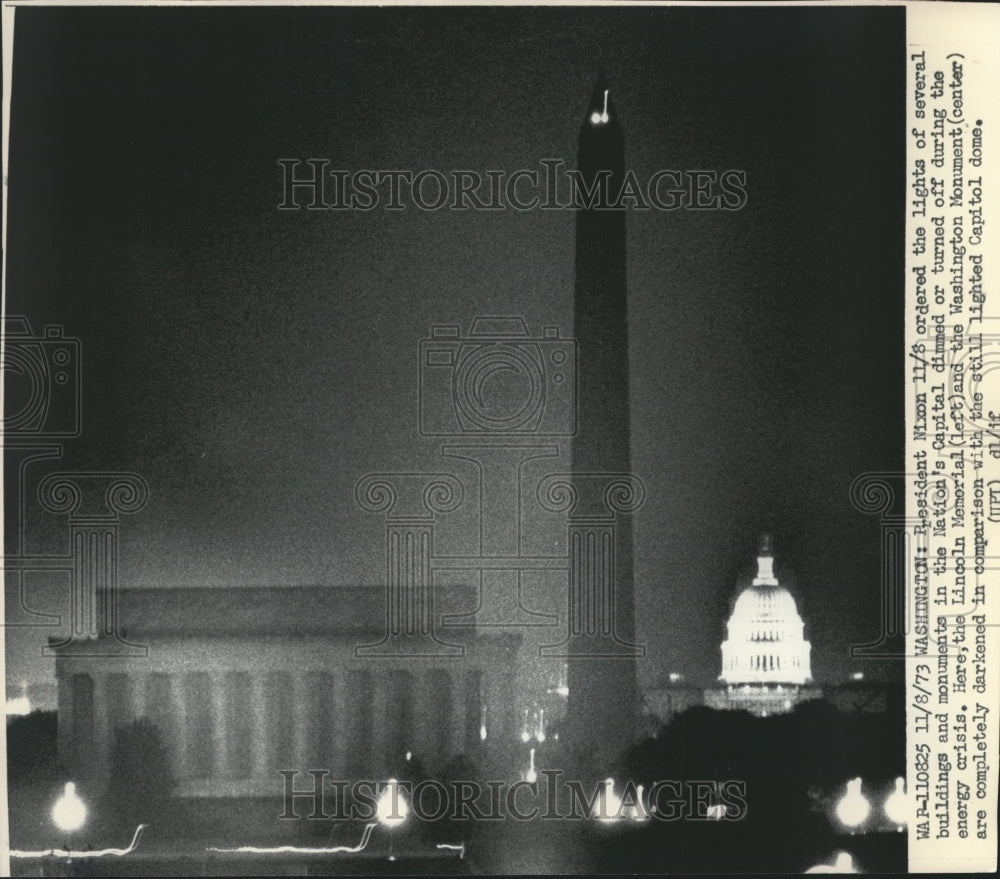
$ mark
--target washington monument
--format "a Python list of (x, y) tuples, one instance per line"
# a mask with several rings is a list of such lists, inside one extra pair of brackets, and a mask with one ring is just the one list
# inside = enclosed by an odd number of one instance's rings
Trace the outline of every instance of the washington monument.
[[(577, 210), (575, 273), (575, 337), (579, 346), (578, 385), (579, 391), (578, 430), (572, 441), (572, 477), (581, 497), (605, 481), (600, 477), (631, 473), (627, 283), (626, 278), (626, 219), (624, 209), (609, 209), (621, 188), (625, 172), (623, 131), (603, 74), (596, 83), (579, 138), (578, 167), (586, 191), (596, 195)], [(584, 503), (576, 508), (585, 510), (570, 526), (570, 626), (567, 725), (572, 746), (579, 755), (598, 762), (608, 760), (632, 741), (637, 713), (636, 657), (643, 653), (635, 645), (632, 527), (628, 516), (588, 518)]]

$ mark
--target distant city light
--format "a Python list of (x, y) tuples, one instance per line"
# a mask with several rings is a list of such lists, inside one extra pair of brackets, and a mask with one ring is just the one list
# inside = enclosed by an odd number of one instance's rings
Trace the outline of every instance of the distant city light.
[(377, 803), (376, 815), (380, 823), (388, 827), (396, 827), (405, 821), (408, 810), (407, 805), (399, 788), (399, 782), (392, 777), (387, 783), (385, 788)]
[(901, 832), (908, 822), (908, 804), (905, 789), (905, 783), (903, 777), (896, 777), (894, 789), (885, 802), (884, 809), (887, 818), (896, 825)]
[(534, 757), (535, 759), (535, 748), (531, 748), (529, 754), (529, 767), (525, 774), (525, 780), (530, 783), (537, 781), (537, 772), (535, 768)]
[(806, 874), (830, 873), (845, 874), (858, 872), (854, 864), (852, 856), (846, 852), (838, 852), (833, 865), (820, 864), (805, 870)]
[(53, 807), (52, 818), (57, 827), (64, 832), (72, 832), (78, 830), (86, 820), (87, 810), (85, 805), (76, 792), (76, 785), (72, 782), (66, 782), (63, 795), (59, 798)]
[(855, 681), (861, 681), (864, 677), (863, 672), (855, 672), (851, 674), (851, 679)]
[(611, 777), (604, 781), (604, 787), (603, 796), (599, 798), (600, 802), (600, 813), (596, 816), (598, 820), (606, 822), (617, 820), (621, 817), (622, 799), (614, 792), (614, 781)]
[(31, 711), (31, 704), (27, 692), (27, 683), (22, 681), (21, 686), (22, 692), (19, 697), (10, 698), (6, 700), (6, 716), (20, 716), (29, 714)]
[(6, 716), (20, 716), (29, 714), (31, 711), (30, 701), (27, 696), (22, 696), (6, 700)]
[(861, 792), (862, 779), (858, 777), (847, 782), (846, 792), (836, 806), (836, 814), (841, 823), (850, 828), (855, 828), (864, 823), (870, 812), (870, 804)]
[(569, 693), (569, 690), (565, 676), (566, 674), (565, 668), (561, 668), (558, 677), (558, 681), (556, 685), (547, 689), (547, 693), (551, 695), (554, 694), (563, 697), (567, 697)]
[(669, 679), (671, 683), (677, 683), (683, 679), (683, 675), (672, 671), (669, 675)]
[(405, 755), (405, 760), (409, 763), (412, 759), (412, 753), (411, 751), (407, 751)]

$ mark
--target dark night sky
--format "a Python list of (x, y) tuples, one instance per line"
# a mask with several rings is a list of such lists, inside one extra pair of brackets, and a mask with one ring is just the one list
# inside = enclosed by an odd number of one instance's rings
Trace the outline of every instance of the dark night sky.
[[(862, 472), (903, 467), (903, 8), (691, 9), (409, 9), (19, 8), (16, 19), (10, 163), (7, 312), (65, 326), (83, 345), (84, 434), (51, 469), (129, 469), (143, 474), (153, 491), (147, 510), (123, 522), (122, 581), (127, 584), (379, 583), (383, 578), (380, 524), (354, 507), (353, 483), (366, 472), (434, 466), (435, 445), (416, 436), (416, 345), (434, 321), (467, 323), (475, 314), (522, 314), (534, 333), (544, 323), (572, 327), (574, 214), (570, 212), (280, 212), (281, 158), (323, 157), (344, 168), (533, 169), (547, 156), (575, 165), (576, 138), (597, 71), (607, 71), (625, 132), (627, 164), (643, 179), (659, 169), (745, 169), (749, 203), (738, 212), (629, 212), (628, 229), (634, 468), (650, 489), (635, 529), (639, 635), (650, 647), (642, 681), (676, 669), (706, 683), (718, 673), (718, 645), (736, 578), (752, 562), (760, 532), (773, 532), (779, 561), (794, 569), (819, 680), (861, 668), (847, 656), (849, 642), (874, 640), (879, 630), (879, 525), (849, 504), (849, 483)], [(8, 679), (45, 674), (36, 657), (45, 630), (34, 629), (10, 639)], [(38, 605), (61, 603), (39, 586)], [(62, 551), (38, 537), (34, 550)]]

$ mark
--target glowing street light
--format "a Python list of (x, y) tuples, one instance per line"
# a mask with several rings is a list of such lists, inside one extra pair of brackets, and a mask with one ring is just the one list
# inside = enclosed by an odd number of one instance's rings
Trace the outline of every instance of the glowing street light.
[(908, 813), (904, 779), (898, 776), (895, 781), (895, 788), (884, 803), (884, 811), (887, 818), (896, 826), (898, 831), (902, 831), (908, 822)]
[(409, 808), (400, 792), (398, 780), (392, 778), (387, 781), (385, 789), (377, 802), (376, 813), (379, 822), (390, 828), (396, 827), (405, 821)]
[(836, 814), (841, 823), (847, 827), (853, 829), (858, 827), (865, 822), (870, 812), (870, 804), (861, 792), (862, 779), (858, 777), (848, 781), (845, 794), (838, 803), (836, 807)]
[[(379, 822), (391, 830), (405, 822), (408, 811), (408, 807), (400, 792), (398, 781), (394, 778), (389, 778), (385, 788), (376, 805), (376, 816)], [(393, 851), (393, 839), (390, 834), (388, 861), (396, 861)]]
[(6, 716), (23, 716), (29, 714), (31, 710), (31, 705), (29, 699), (24, 696), (6, 699)]
[(611, 778), (607, 778), (604, 783), (604, 790), (601, 799), (601, 812), (597, 815), (598, 820), (606, 822), (617, 820), (621, 818), (622, 800), (614, 791), (614, 780)]
[(718, 803), (707, 807), (706, 814), (706, 818), (713, 820), (722, 820), (726, 818), (727, 814), (726, 804)]
[(6, 716), (22, 716), (31, 713), (31, 704), (27, 692), (27, 683), (23, 681), (21, 685), (22, 691), (20, 696), (6, 699)]
[(67, 782), (62, 796), (57, 800), (52, 809), (52, 820), (61, 831), (71, 833), (79, 829), (84, 824), (87, 814), (87, 808), (76, 792), (76, 785), (72, 782)]
[(840, 874), (851, 873), (857, 873), (852, 857), (848, 852), (838, 852), (836, 856), (834, 864), (820, 864), (805, 870), (805, 874), (836, 873)]
[(530, 783), (537, 781), (537, 774), (534, 761), (535, 757), (535, 748), (531, 747), (529, 754), (529, 767), (525, 775), (525, 780)]
[(810, 868), (805, 871), (806, 874), (832, 873), (845, 874), (851, 874), (859, 872), (855, 866), (851, 855), (846, 852), (837, 852), (834, 865), (823, 864), (817, 865)]

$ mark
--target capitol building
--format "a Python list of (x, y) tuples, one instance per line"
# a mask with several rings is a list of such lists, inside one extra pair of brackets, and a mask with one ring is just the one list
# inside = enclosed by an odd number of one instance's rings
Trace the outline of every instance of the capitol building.
[(764, 537), (757, 557), (757, 573), (752, 582), (738, 594), (727, 624), (727, 636), (721, 647), (721, 673), (718, 680), (725, 686), (705, 691), (705, 705), (722, 709), (744, 709), (760, 717), (789, 711), (799, 702), (821, 697), (821, 690), (813, 685), (810, 661), (811, 645), (805, 638), (803, 621), (793, 597), (774, 575), (774, 557), (769, 537)]
[(774, 574), (774, 555), (770, 536), (764, 536), (758, 553), (756, 577), (737, 594), (726, 628), (726, 638), (721, 645), (721, 672), (718, 678), (720, 686), (704, 689), (685, 685), (681, 675), (671, 675), (669, 683), (646, 691), (646, 709), (664, 723), (693, 704), (701, 704), (720, 710), (743, 710), (760, 717), (790, 712), (797, 703), (824, 697), (823, 689), (813, 683), (811, 668), (811, 644), (805, 637), (805, 625), (793, 596)]

